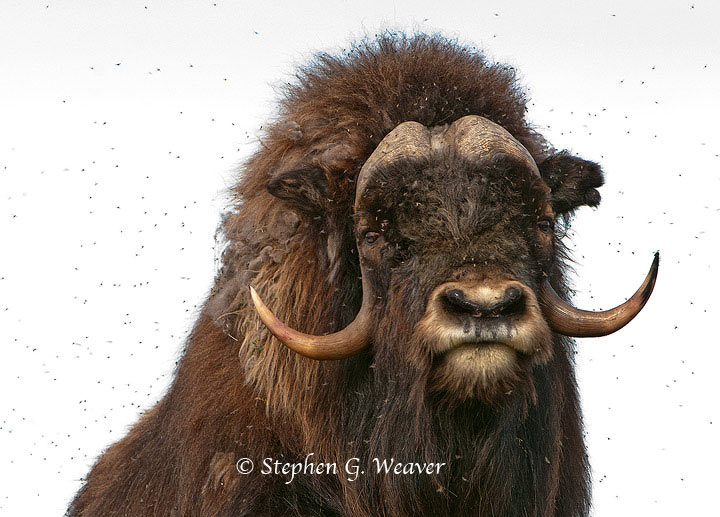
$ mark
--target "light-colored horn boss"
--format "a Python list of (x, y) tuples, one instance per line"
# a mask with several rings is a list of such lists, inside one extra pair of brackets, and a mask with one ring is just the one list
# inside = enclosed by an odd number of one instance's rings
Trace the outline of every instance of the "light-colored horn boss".
[[(500, 126), (480, 116), (468, 115), (454, 122), (444, 131), (432, 132), (420, 123), (410, 121), (401, 123), (384, 138), (362, 167), (357, 179), (355, 206), (356, 211), (361, 205), (364, 191), (370, 179), (379, 168), (388, 170), (394, 162), (428, 158), (433, 150), (444, 147), (470, 161), (483, 163), (501, 152), (526, 165), (539, 178), (540, 173), (534, 160), (525, 147)], [(354, 320), (342, 330), (328, 335), (314, 335), (302, 333), (287, 326), (270, 311), (254, 289), (250, 287), (252, 299), (259, 316), (271, 333), (292, 350), (307, 357), (318, 360), (341, 359), (356, 354), (369, 344), (372, 330), (372, 290), (365, 274), (363, 260), (360, 256), (363, 295), (361, 308)], [(630, 299), (614, 309), (598, 312), (580, 310), (562, 300), (547, 281), (542, 284), (539, 295), (541, 309), (550, 327), (558, 333), (573, 337), (592, 337), (608, 335), (622, 328), (638, 314), (650, 297), (657, 277), (660, 255), (656, 253), (652, 266), (644, 282)]]

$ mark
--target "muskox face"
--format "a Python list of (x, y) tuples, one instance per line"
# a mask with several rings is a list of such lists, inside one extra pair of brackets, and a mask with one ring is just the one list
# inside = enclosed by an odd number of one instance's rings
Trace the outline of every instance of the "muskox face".
[[(354, 229), (362, 276), (363, 304), (355, 320), (342, 331), (324, 337), (299, 333), (278, 321), (252, 289), (253, 300), (263, 321), (275, 336), (296, 352), (317, 359), (339, 359), (353, 354), (373, 343), (378, 354), (387, 353), (428, 370), (428, 388), (460, 401), (469, 398), (491, 399), (514, 388), (518, 381), (531, 379), (533, 366), (547, 362), (552, 356), (552, 331), (571, 336), (601, 336), (618, 330), (636, 316), (651, 294), (657, 271), (657, 257), (642, 287), (624, 305), (599, 313), (578, 310), (558, 298), (547, 279), (557, 256), (553, 209), (583, 199), (597, 202), (597, 191), (581, 182), (545, 181), (529, 152), (503, 128), (480, 116), (466, 116), (450, 125), (428, 128), (416, 122), (404, 122), (387, 135), (365, 163), (357, 178), (354, 212)], [(548, 175), (553, 180), (563, 175), (555, 172)]]
[[(450, 390), (463, 397), (495, 390), (494, 385), (516, 377), (517, 371), (547, 360), (551, 354), (551, 331), (540, 310), (537, 291), (552, 263), (554, 252), (554, 215), (549, 204), (548, 189), (528, 160), (498, 150), (493, 156), (478, 160), (452, 145), (430, 146), (427, 156), (403, 158), (379, 165), (364, 186), (364, 192), (356, 211), (356, 238), (365, 269), (376, 292), (387, 293), (385, 318), (411, 318), (412, 338), (406, 342), (432, 362), (434, 388)], [(444, 139), (447, 128), (436, 129), (433, 138)]]

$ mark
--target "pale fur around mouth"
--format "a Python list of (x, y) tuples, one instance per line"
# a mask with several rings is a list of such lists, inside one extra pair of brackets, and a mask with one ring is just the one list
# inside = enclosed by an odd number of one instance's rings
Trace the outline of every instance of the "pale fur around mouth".
[(459, 347), (469, 345), (475, 345), (479, 346), (495, 344), (509, 347), (520, 353), (529, 355), (541, 351), (542, 341), (537, 339), (538, 335), (538, 329), (530, 328), (527, 324), (523, 325), (502, 323), (495, 325), (476, 324), (468, 329), (467, 325), (463, 327), (436, 326), (431, 333), (434, 344), (433, 353), (442, 354)]

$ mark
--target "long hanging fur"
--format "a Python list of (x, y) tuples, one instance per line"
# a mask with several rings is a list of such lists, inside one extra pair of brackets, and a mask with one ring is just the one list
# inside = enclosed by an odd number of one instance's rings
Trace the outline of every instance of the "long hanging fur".
[[(382, 138), (400, 122), (413, 119), (429, 127), (449, 123), (467, 114), (479, 114), (503, 126), (526, 147), (541, 166), (554, 151), (525, 120), (526, 99), (511, 67), (490, 62), (480, 52), (437, 36), (387, 34), (357, 44), (340, 56), (318, 54), (285, 89), (277, 117), (265, 130), (260, 150), (241, 169), (232, 208), (221, 225), (226, 245), (217, 281), (193, 329), (169, 392), (124, 437), (101, 455), (68, 510), (68, 516), (267, 515), (408, 516), (412, 515), (581, 516), (589, 513), (589, 478), (570, 340), (555, 337), (552, 361), (533, 370), (532, 394), (518, 390), (497, 406), (474, 401), (451, 407), (424, 389), (429, 371), (404, 359), (397, 343), (406, 343), (421, 312), (420, 300), (407, 299), (404, 306), (388, 306), (381, 341), (371, 349), (343, 361), (316, 362), (292, 353), (270, 336), (248, 301), (248, 285), (252, 284), (281, 319), (300, 330), (317, 334), (339, 330), (354, 318), (361, 301), (358, 259), (352, 235), (353, 182), (361, 166)], [(364, 467), (375, 457), (414, 462), (445, 462), (449, 467), (432, 476), (383, 476), (370, 470), (353, 482), (344, 475), (299, 475), (288, 485), (284, 476), (258, 474), (262, 458), (301, 462), (312, 451), (314, 461), (344, 463), (355, 456)], [(552, 180), (573, 192), (574, 198), (556, 200), (566, 214), (583, 203), (571, 183), (579, 176), (550, 159)], [(558, 256), (551, 280), (563, 292), (563, 256)], [(241, 458), (253, 459), (255, 473), (241, 476), (234, 465)], [(590, 188), (603, 182), (599, 170), (591, 168)]]

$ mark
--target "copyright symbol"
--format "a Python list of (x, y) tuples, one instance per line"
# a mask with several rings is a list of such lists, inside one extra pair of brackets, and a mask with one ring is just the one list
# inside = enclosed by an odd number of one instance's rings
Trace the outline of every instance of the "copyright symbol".
[(248, 458), (242, 458), (237, 461), (236, 466), (237, 471), (241, 474), (245, 475), (250, 473), (253, 471), (254, 465), (253, 461)]

